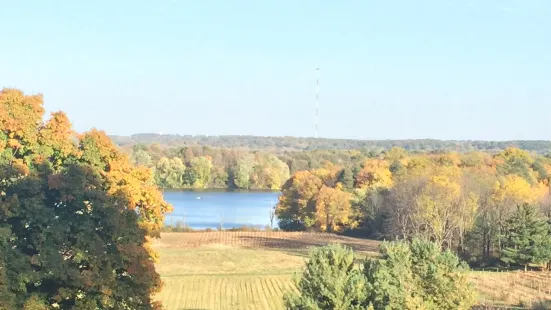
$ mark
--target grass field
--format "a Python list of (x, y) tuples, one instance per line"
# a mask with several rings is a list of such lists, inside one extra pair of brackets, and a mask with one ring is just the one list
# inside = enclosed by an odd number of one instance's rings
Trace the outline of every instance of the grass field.
[(159, 297), (167, 310), (216, 309), (283, 309), (282, 295), (287, 291), (294, 290), (293, 275), (301, 270), (310, 247), (336, 242), (345, 244), (355, 249), (360, 257), (374, 255), (378, 248), (378, 242), (326, 234), (291, 232), (196, 232), (192, 233), (163, 233), (161, 239), (153, 244), (162, 257), (156, 268), (164, 280), (164, 287)]
[[(379, 242), (371, 240), (359, 239), (328, 234), (293, 232), (224, 232), (163, 233), (161, 239), (155, 241), (154, 246), (162, 257), (156, 268), (164, 280), (164, 287), (158, 297), (163, 303), (167, 310), (230, 309), (283, 309), (282, 295), (286, 292), (294, 289), (293, 280), (294, 274), (301, 271), (310, 247), (334, 243), (346, 244), (354, 249), (359, 259), (376, 255)], [(480, 303), (496, 305), (502, 308), (533, 304), (540, 300), (551, 299), (551, 274), (539, 272), (488, 272), (472, 271), (471, 279), (478, 292)]]

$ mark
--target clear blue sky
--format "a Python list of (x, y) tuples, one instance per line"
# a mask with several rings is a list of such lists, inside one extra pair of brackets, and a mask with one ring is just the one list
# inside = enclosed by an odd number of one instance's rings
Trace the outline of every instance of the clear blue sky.
[(287, 1), (123, 0), (82, 1), (68, 0), (0, 0), (0, 87), (17, 87), (29, 93), (43, 92), (47, 111), (64, 110), (79, 132), (95, 126), (112, 134), (155, 132), (186, 134), (236, 134), (314, 136), (315, 68), (318, 62), (321, 68), (320, 91), (320, 137), (376, 139), (416, 138), (459, 139), (551, 139), (551, 0), (437, 0)]

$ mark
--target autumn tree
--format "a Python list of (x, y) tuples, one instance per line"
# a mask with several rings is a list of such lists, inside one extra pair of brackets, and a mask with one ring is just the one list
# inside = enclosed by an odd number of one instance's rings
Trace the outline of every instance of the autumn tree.
[(150, 298), (161, 288), (160, 278), (154, 267), (155, 254), (148, 245), (148, 237), (157, 235), (163, 223), (163, 214), (171, 209), (153, 183), (151, 172), (148, 168), (132, 166), (127, 156), (119, 152), (103, 132), (93, 130), (82, 135), (74, 134), (64, 113), (54, 113), (48, 121), (43, 122), (42, 96), (26, 96), (19, 90), (3, 89), (0, 95), (0, 308), (13, 309), (159, 309), (160, 305)]
[(464, 188), (461, 184), (461, 179), (454, 180), (448, 176), (442, 175), (437, 175), (430, 178), (424, 185), (419, 195), (415, 199), (415, 208), (412, 225), (419, 225), (420, 236), (424, 236), (441, 246), (445, 246), (451, 249), (455, 244), (453, 243), (463, 238), (464, 231), (473, 225), (478, 205), (478, 196), (473, 192), (466, 192)]
[(342, 228), (348, 224), (351, 206), (350, 201), (350, 194), (339, 189), (331, 188), (323, 185), (315, 198), (316, 217), (317, 225), (321, 231), (325, 231), (332, 232), (342, 230)]
[(316, 175), (308, 171), (299, 171), (288, 180), (282, 187), (282, 191), (275, 211), (276, 215), (280, 222), (280, 227), (285, 228), (309, 228), (316, 224), (316, 208), (314, 199), (323, 185), (323, 180)]
[(356, 176), (356, 187), (363, 188), (361, 187), (378, 188), (390, 188), (393, 182), (392, 179), (392, 174), (389, 169), (389, 165), (386, 161), (377, 159), (375, 160), (369, 160), (364, 163), (364, 167), (360, 170)]
[(534, 161), (533, 157), (526, 151), (516, 148), (507, 148), (501, 152), (495, 157), (497, 162), (498, 173), (502, 175), (516, 175), (523, 178), (527, 181), (532, 184), (536, 182), (537, 176), (531, 168)]

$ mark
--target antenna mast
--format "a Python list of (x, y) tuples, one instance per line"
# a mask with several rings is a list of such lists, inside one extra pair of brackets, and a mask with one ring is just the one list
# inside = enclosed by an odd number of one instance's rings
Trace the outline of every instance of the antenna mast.
[(316, 129), (316, 136), (314, 137), (318, 138), (319, 137), (318, 130), (318, 124), (319, 120), (318, 116), (319, 104), (319, 77), (320, 71), (319, 64), (316, 68), (316, 116), (316, 125), (315, 123)]

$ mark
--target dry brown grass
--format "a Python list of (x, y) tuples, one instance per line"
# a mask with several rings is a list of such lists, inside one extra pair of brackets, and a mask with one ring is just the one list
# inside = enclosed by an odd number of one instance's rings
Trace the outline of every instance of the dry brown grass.
[[(168, 309), (283, 309), (282, 297), (285, 292), (294, 289), (292, 278), (304, 265), (306, 255), (310, 247), (336, 243), (344, 244), (354, 249), (360, 258), (376, 255), (380, 243), (378, 241), (339, 236), (331, 234), (296, 232), (274, 232), (266, 231), (246, 232), (215, 231), (211, 232), (163, 233), (160, 240), (154, 241), (154, 247), (160, 252), (161, 260), (156, 268), (166, 283), (159, 297)], [(551, 299), (551, 274), (540, 272), (490, 272), (472, 271), (470, 277), (478, 293), (480, 304), (492, 306), (479, 309), (551, 309), (544, 305), (537, 308), (536, 304), (542, 300)]]
[(500, 306), (519, 307), (530, 309), (539, 302), (547, 300), (551, 300), (551, 273), (547, 272), (525, 272), (521, 271), (493, 272), (475, 271), (471, 273), (471, 279), (475, 286), (479, 296), (480, 303)]
[(324, 245), (331, 243), (342, 243), (355, 249), (360, 256), (373, 255), (377, 253), (379, 243), (376, 241), (345, 237), (329, 234), (297, 232), (271, 232), (267, 231), (245, 232), (212, 232), (162, 233), (160, 240), (155, 240), (154, 245), (161, 257), (157, 270), (163, 278), (164, 288), (157, 298), (162, 300), (166, 310), (199, 309), (283, 309), (283, 293), (295, 289), (292, 279), (295, 273), (300, 271), (304, 264), (309, 247)]

